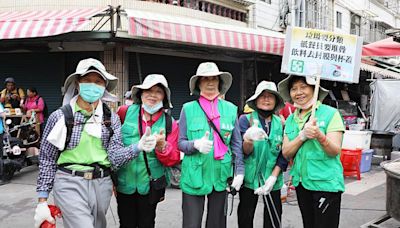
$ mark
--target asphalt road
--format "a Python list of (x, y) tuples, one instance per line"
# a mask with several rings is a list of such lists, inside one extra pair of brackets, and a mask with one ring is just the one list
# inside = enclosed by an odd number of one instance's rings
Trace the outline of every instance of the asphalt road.
[[(380, 168), (375, 167), (373, 171), (362, 175), (362, 181), (357, 181), (353, 178), (346, 178), (346, 192), (342, 198), (342, 205), (340, 227), (349, 228), (359, 227), (368, 222), (385, 214), (385, 202), (386, 198), (385, 179), (385, 174)], [(33, 227), (33, 217), (36, 204), (36, 196), (35, 189), (37, 174), (37, 167), (29, 167), (16, 174), (11, 183), (0, 186), (0, 228), (18, 228)], [(164, 228), (176, 228), (181, 227), (182, 218), (181, 209), (181, 191), (176, 189), (168, 189), (166, 195), (166, 201), (160, 203), (157, 209), (156, 227)], [(302, 227), (301, 217), (294, 193), (289, 198), (289, 203), (284, 203), (283, 208), (283, 214), (282, 227), (287, 228), (298, 228)], [(110, 209), (107, 216), (108, 220), (108, 227), (114, 228), (118, 227), (118, 219), (116, 207), (115, 197), (113, 197)], [(262, 227), (262, 222), (263, 204), (260, 198), (256, 212), (254, 224), (255, 228)], [(234, 212), (232, 216), (228, 216), (228, 227), (231, 228), (237, 227), (237, 219), (236, 212), (238, 201), (237, 197), (234, 202)], [(400, 227), (400, 222), (390, 219), (382, 225), (387, 228)], [(57, 228), (62, 227), (62, 219), (58, 219), (57, 224)]]

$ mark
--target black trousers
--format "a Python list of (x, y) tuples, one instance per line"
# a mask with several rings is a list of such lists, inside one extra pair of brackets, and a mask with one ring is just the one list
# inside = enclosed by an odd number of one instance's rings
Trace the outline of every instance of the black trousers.
[[(183, 223), (183, 228), (201, 228), (204, 209), (205, 199), (205, 195), (201, 196), (196, 196), (187, 194), (182, 192), (182, 201)], [(226, 224), (225, 205), (227, 198), (227, 191), (218, 192), (214, 191), (207, 195), (208, 204), (207, 202), (207, 211), (206, 228), (226, 228)]]
[(338, 228), (339, 226), (340, 213), (341, 197), (342, 192), (333, 192), (313, 191), (305, 189), (300, 183), (296, 188), (296, 193), (299, 206), (302, 215), (303, 223), (303, 228)]
[(154, 228), (155, 224), (156, 210), (157, 204), (149, 204), (149, 195), (141, 195), (137, 192), (133, 194), (125, 194), (118, 192), (117, 195), (117, 209), (120, 222), (120, 228)]
[[(240, 202), (239, 202), (237, 214), (238, 214), (238, 228), (253, 228), (253, 224), (254, 216), (259, 196), (254, 194), (254, 190), (244, 187), (239, 191)], [(273, 221), (276, 228), (280, 227), (276, 216), (269, 196), (264, 196), (263, 199), (264, 204), (263, 221), (263, 228), (272, 228), (273, 226), (271, 222), (271, 216)], [(275, 191), (271, 191), (271, 197), (274, 204), (280, 220), (281, 220), (282, 211), (282, 207), (280, 189)], [(267, 205), (267, 201), (269, 206), (269, 211)]]

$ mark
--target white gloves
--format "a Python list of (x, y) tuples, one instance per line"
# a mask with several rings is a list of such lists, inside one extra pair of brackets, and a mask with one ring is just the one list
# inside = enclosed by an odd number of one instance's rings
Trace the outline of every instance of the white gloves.
[(51, 216), (51, 214), (50, 210), (46, 201), (44, 202), (39, 202), (36, 208), (34, 218), (34, 227), (36, 228), (40, 228), (41, 224), (45, 221), (47, 220), (49, 222), (53, 224), (55, 223), (55, 219)]
[(151, 135), (151, 131), (150, 127), (146, 127), (146, 129), (145, 133), (141, 138), (139, 141), (138, 145), (138, 149), (141, 151), (150, 152), (155, 149), (156, 143), (156, 137), (153, 135)]
[(231, 187), (235, 188), (236, 191), (239, 191), (243, 183), (244, 179), (244, 175), (243, 174), (239, 174), (235, 176), (232, 182)]
[(253, 125), (247, 129), (244, 135), (243, 136), (244, 139), (248, 140), (257, 141), (268, 138), (268, 136), (265, 131), (261, 128), (258, 127), (259, 121), (256, 119), (253, 120)]
[(277, 177), (271, 175), (271, 176), (266, 180), (264, 185), (258, 188), (254, 191), (254, 194), (259, 195), (268, 195), (273, 188), (274, 184), (275, 185), (277, 178)]
[(213, 141), (212, 141), (208, 139), (209, 137), (210, 132), (208, 131), (207, 131), (204, 136), (200, 139), (198, 139), (194, 141), (194, 145), (195, 149), (197, 149), (200, 153), (204, 154), (208, 154), (211, 150), (213, 145)]

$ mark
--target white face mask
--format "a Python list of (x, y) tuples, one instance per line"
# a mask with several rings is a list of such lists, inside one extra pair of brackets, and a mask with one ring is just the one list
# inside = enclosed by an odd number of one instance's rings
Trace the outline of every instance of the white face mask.
[(129, 99), (125, 100), (125, 105), (129, 105), (128, 106), (133, 104), (133, 100), (127, 100)]
[(307, 109), (311, 108), (314, 103), (313, 101), (315, 100), (312, 98), (311, 97), (310, 101), (303, 105), (300, 105), (294, 102), (294, 106), (299, 109), (303, 110), (307, 110)]
[(145, 105), (147, 104), (142, 104), (143, 109), (148, 113), (151, 115), (155, 113), (160, 110), (163, 106), (163, 102), (162, 101), (158, 103), (153, 106)]

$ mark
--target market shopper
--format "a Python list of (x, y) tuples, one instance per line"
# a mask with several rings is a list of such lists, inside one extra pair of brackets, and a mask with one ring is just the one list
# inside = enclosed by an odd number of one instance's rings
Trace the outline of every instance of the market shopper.
[(310, 77), (300, 77), (291, 75), (279, 83), (279, 92), (286, 101), (293, 101), (296, 108), (295, 112), (289, 116), (286, 122), (283, 143), (283, 154), (287, 159), (294, 158), (294, 163), (291, 169), (292, 182), (296, 189), (297, 198), (303, 221), (303, 226), (309, 228), (335, 228), (339, 227), (341, 195), (344, 191), (343, 169), (340, 161), (341, 143), (344, 130), (345, 130), (342, 119), (337, 109), (328, 106), (321, 103), (328, 93), (326, 89), (320, 87), (316, 107), (315, 118), (310, 117), (311, 115), (313, 103), (313, 97), (316, 81)]
[(254, 216), (259, 196), (262, 196), (264, 204), (263, 223), (264, 228), (280, 227), (282, 210), (281, 197), (280, 190), (283, 185), (283, 178), (282, 171), (286, 170), (288, 163), (281, 153), (283, 129), (280, 117), (274, 114), (278, 110), (284, 106), (283, 100), (277, 90), (275, 83), (267, 81), (263, 81), (259, 83), (253, 96), (248, 99), (246, 103), (254, 111), (248, 114), (242, 115), (239, 119), (240, 130), (243, 136), (243, 146), (245, 170), (244, 186), (239, 192), (240, 202), (238, 206), (238, 228), (252, 228)]
[[(230, 87), (232, 82), (232, 77), (230, 73), (220, 71), (214, 62), (205, 62), (198, 65), (196, 75), (192, 76), (189, 83), (191, 94), (200, 96), (197, 100), (184, 104), (180, 117), (179, 127), (180, 131), (179, 142), (179, 149), (186, 154), (182, 162), (181, 177), (183, 224), (184, 228), (201, 228), (205, 199), (208, 198), (206, 228), (226, 228), (226, 212), (227, 188), (239, 190), (243, 182), (244, 174), (242, 147), (242, 142), (237, 119), (237, 107), (226, 100), (219, 99), (219, 95), (224, 95)], [(228, 185), (228, 179), (234, 175), (232, 183)]]
[(34, 112), (36, 117), (37, 123), (39, 123), (40, 130), (40, 134), (42, 134), (44, 129), (44, 125), (45, 115), (44, 117), (45, 103), (43, 97), (40, 96), (37, 91), (35, 87), (31, 87), (27, 89), (27, 98), (22, 106), (28, 118), (32, 118), (31, 117)]
[[(132, 97), (135, 103), (129, 106), (126, 111), (121, 110), (119, 114), (124, 120), (122, 127), (122, 136), (124, 145), (127, 146), (138, 143), (142, 135), (149, 134), (148, 138), (152, 138), (154, 146), (140, 154), (138, 158), (121, 167), (118, 171), (117, 199), (118, 207), (118, 212), (121, 228), (149, 228), (155, 226), (156, 209), (159, 201), (163, 199), (168, 176), (166, 167), (175, 165), (180, 159), (180, 152), (178, 149), (178, 143), (179, 129), (177, 123), (168, 112), (172, 107), (170, 98), (171, 94), (167, 81), (163, 75), (159, 74), (150, 74), (145, 79), (141, 85), (136, 85), (132, 87)], [(161, 194), (156, 197), (153, 184), (159, 186), (158, 192)], [(151, 178), (156, 180), (150, 184)]]
[(75, 72), (67, 78), (64, 85), (65, 91), (63, 102), (64, 106), (51, 114), (46, 125), (42, 139), (39, 158), (39, 174), (37, 184), (37, 189), (39, 201), (35, 211), (35, 227), (39, 227), (43, 221), (54, 222), (47, 204), (50, 191), (53, 191), (55, 205), (61, 209), (64, 227), (70, 228), (83, 227), (103, 228), (107, 226), (106, 213), (109, 207), (113, 186), (111, 177), (112, 171), (120, 167), (132, 159), (138, 156), (139, 152), (146, 149), (151, 142), (143, 136), (139, 142), (124, 148), (121, 139), (121, 126), (118, 116), (109, 109), (102, 101), (116, 101), (116, 97), (109, 93), (117, 86), (117, 78), (108, 73), (100, 61), (93, 59), (84, 59), (79, 62)]

